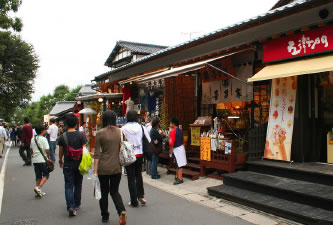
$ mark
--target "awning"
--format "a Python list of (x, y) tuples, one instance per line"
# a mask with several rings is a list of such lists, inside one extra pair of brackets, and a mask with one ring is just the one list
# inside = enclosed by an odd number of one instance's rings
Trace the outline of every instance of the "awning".
[(160, 73), (149, 76), (143, 77), (141, 77), (134, 81), (141, 83), (147, 82), (152, 80), (165, 78), (174, 76), (178, 76), (180, 74), (197, 70), (203, 68), (207, 63), (224, 58), (232, 55), (238, 53), (236, 52), (213, 58), (199, 62), (171, 69)]
[(248, 79), (248, 82), (260, 81), (265, 80), (294, 76), (299, 75), (310, 74), (324, 72), (329, 71), (333, 71), (333, 55), (327, 55), (323, 56), (319, 56), (306, 59), (301, 59), (294, 61), (277, 64), (267, 66), (257, 73), (252, 77)]

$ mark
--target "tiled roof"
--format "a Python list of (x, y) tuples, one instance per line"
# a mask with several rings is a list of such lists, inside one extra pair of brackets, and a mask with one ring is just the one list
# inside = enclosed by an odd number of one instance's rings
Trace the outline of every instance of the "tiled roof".
[(262, 21), (263, 19), (267, 19), (284, 13), (290, 11), (297, 9), (305, 5), (305, 4), (314, 2), (319, 0), (296, 0), (296, 1), (278, 8), (269, 11), (263, 14), (259, 15), (247, 20), (234, 24), (212, 32), (191, 40), (177, 45), (166, 48), (139, 59), (135, 61), (107, 72), (95, 77), (94, 80), (97, 81), (101, 80), (110, 75), (118, 71), (126, 69), (137, 64), (146, 62), (175, 50), (183, 48), (194, 43), (199, 42), (212, 37), (219, 34), (226, 33), (251, 23)]
[(134, 42), (122, 41), (118, 41), (119, 46), (126, 48), (133, 52), (137, 53), (150, 54), (159, 51), (159, 50), (167, 48), (167, 46), (154, 45), (150, 44), (138, 43)]
[(107, 66), (111, 63), (112, 63), (113, 58), (117, 55), (117, 53), (121, 47), (124, 48), (126, 48), (133, 53), (141, 54), (144, 55), (148, 55), (150, 54), (161, 50), (167, 48), (167, 46), (163, 46), (150, 44), (141, 43), (125, 41), (118, 41), (116, 45), (113, 49), (111, 53), (105, 63), (106, 67)]
[(59, 101), (61, 102), (57, 102), (55, 106), (52, 109), (50, 113), (51, 116), (58, 116), (63, 113), (70, 112), (74, 107), (76, 103), (76, 101)]
[(94, 94), (97, 93), (95, 92), (97, 91), (92, 89), (93, 85), (91, 84), (87, 84), (83, 86), (82, 87), (79, 92), (79, 96), (82, 96)]

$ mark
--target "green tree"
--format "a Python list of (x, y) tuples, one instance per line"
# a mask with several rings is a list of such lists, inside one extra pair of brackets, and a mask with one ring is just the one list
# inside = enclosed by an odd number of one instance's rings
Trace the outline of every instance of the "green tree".
[(70, 91), (66, 97), (65, 100), (68, 101), (75, 101), (75, 99), (79, 92), (82, 87), (82, 85), (80, 85)]
[(34, 79), (36, 75), (38, 67), (38, 58), (34, 50), (33, 46), (23, 41), (18, 35), (14, 35), (9, 32), (0, 32), (0, 63), (1, 67), (0, 74), (0, 106), (1, 104), (0, 113), (0, 117), (7, 119), (14, 111), (18, 106), (22, 106), (26, 104), (30, 101), (33, 88)]
[(23, 25), (20, 19), (16, 17), (10, 16), (11, 15), (16, 12), (17, 12), (19, 8), (22, 3), (22, 0), (0, 0), (0, 28), (7, 30), (11, 28), (12, 30), (20, 32), (21, 30)]

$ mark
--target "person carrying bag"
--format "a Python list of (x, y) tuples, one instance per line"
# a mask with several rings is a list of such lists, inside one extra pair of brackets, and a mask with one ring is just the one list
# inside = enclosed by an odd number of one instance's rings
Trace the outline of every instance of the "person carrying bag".
[(36, 177), (36, 186), (34, 190), (36, 197), (41, 197), (45, 195), (45, 194), (41, 189), (41, 188), (46, 182), (49, 177), (49, 173), (53, 171), (54, 169), (54, 163), (45, 156), (46, 152), (49, 156), (49, 145), (47, 140), (44, 136), (45, 132), (45, 128), (43, 125), (39, 125), (35, 127), (37, 135), (37, 136), (33, 138), (32, 139), (31, 143), (32, 157), (32, 162), (33, 164)]
[[(123, 151), (123, 163), (125, 164), (129, 163), (133, 164), (136, 160), (131, 146), (127, 142), (123, 140), (123, 135), (120, 129), (116, 127), (116, 115), (114, 111), (108, 110), (103, 113), (102, 120), (103, 128), (99, 130), (96, 134), (94, 161), (95, 192), (95, 198), (100, 196), (99, 203), (103, 223), (104, 222), (108, 222), (110, 215), (108, 208), (108, 199), (110, 193), (119, 217), (119, 225), (125, 225), (127, 220), (126, 211), (119, 191), (119, 187), (122, 175), (121, 156), (120, 152)], [(98, 186), (97, 179), (98, 179), (100, 186)], [(98, 193), (98, 189), (100, 189), (100, 193)], [(132, 151), (133, 155), (130, 155)]]

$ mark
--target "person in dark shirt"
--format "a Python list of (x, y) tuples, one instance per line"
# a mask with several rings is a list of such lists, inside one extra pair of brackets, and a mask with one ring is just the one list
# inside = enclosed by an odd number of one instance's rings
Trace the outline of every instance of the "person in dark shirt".
[[(81, 204), (81, 197), (83, 176), (80, 173), (78, 169), (82, 159), (82, 151), (86, 144), (87, 140), (85, 136), (80, 132), (76, 130), (78, 119), (75, 115), (71, 114), (66, 117), (66, 123), (69, 129), (59, 137), (59, 163), (61, 168), (63, 168), (63, 171), (65, 183), (65, 193), (67, 208), (70, 216), (76, 216), (77, 210)], [(76, 151), (81, 149), (81, 155), (77, 155), (71, 154), (71, 149), (75, 149)]]
[(33, 135), (33, 131), (32, 127), (29, 123), (29, 118), (25, 117), (27, 118), (24, 118), (24, 126), (22, 130), (22, 134), (21, 143), (19, 151), (19, 153), (24, 162), (25, 162), (23, 166), (31, 166), (31, 153), (30, 146)]

